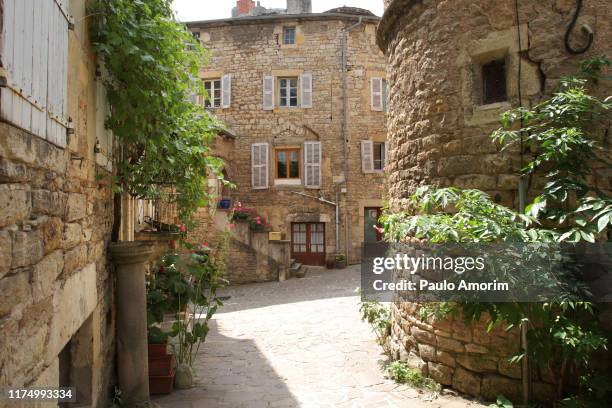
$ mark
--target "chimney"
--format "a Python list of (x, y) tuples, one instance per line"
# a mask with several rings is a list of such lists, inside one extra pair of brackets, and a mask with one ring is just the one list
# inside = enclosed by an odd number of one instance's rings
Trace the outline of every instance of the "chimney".
[(238, 12), (238, 16), (242, 16), (247, 15), (255, 8), (255, 1), (251, 0), (237, 0), (237, 5), (236, 7)]
[(312, 13), (312, 0), (287, 0), (287, 14), (301, 14)]

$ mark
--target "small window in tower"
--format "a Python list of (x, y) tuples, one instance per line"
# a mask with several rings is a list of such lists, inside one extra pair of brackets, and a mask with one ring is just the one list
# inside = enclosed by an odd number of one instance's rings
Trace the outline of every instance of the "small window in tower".
[(294, 27), (284, 27), (283, 30), (283, 44), (287, 45), (291, 45), (295, 44), (295, 40), (296, 28)]
[(483, 65), (482, 68), (483, 90), (483, 99), (482, 103), (485, 105), (500, 102), (507, 101), (506, 72), (506, 65), (504, 60), (496, 60)]

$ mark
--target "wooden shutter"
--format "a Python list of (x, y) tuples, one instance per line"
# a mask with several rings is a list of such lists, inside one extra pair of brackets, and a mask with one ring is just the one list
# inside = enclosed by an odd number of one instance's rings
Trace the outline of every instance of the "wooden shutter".
[(67, 107), (68, 35), (69, 17), (64, 4), (53, 0), (3, 0), (3, 23), (1, 52), (2, 64), (5, 70), (4, 75), (8, 85), (0, 90), (0, 115), (3, 119), (36, 135), (62, 147), (66, 147)]
[(263, 110), (273, 110), (275, 105), (274, 100), (274, 76), (265, 76), (263, 80)]
[(388, 142), (384, 142), (383, 147), (384, 145), (384, 152), (383, 164), (382, 166), (384, 171), (386, 168), (386, 167), (388, 160)]
[(268, 175), (269, 177), (268, 164), (269, 158), (268, 154), (269, 148), (268, 143), (257, 143), (252, 145), (251, 155), (252, 171), (252, 189), (268, 189)]
[(361, 143), (362, 168), (364, 173), (374, 173), (373, 145), (373, 141), (362, 140)]
[(230, 108), (231, 104), (231, 75), (224, 75), (221, 79), (221, 95), (222, 93), (221, 100), (222, 98), (221, 105), (222, 108)]
[(371, 78), (371, 109), (374, 111), (383, 111), (383, 101), (382, 78)]
[(321, 142), (309, 141), (304, 143), (304, 183), (306, 188), (321, 188), (322, 174), (321, 168), (322, 162), (322, 147)]
[(300, 76), (301, 82), (301, 108), (312, 108), (313, 103), (312, 86), (312, 74), (304, 74)]

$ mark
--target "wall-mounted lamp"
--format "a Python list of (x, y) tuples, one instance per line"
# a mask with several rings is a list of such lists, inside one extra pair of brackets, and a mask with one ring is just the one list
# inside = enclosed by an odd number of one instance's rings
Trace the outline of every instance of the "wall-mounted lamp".
[(101, 153), (101, 145), (98, 139), (96, 139), (96, 142), (94, 148), (94, 153), (97, 154)]

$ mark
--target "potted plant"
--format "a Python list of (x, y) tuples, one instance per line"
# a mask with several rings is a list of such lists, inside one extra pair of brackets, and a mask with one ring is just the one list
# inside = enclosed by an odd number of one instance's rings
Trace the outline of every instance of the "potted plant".
[[(174, 378), (174, 386), (180, 389), (191, 388), (193, 384), (193, 365), (201, 345), (205, 340), (209, 330), (209, 322), (222, 304), (215, 292), (225, 283), (221, 276), (224, 269), (224, 258), (221, 254), (226, 248), (225, 242), (217, 248), (213, 248), (207, 244), (196, 245), (185, 243), (186, 230), (175, 251), (162, 256), (160, 270), (151, 281), (149, 295), (149, 310), (150, 322), (154, 324), (150, 331), (151, 340), (163, 340), (165, 335), (175, 349), (176, 371)], [(162, 321), (164, 314), (172, 314), (174, 320), (168, 334), (156, 329), (157, 322)]]
[(337, 269), (345, 269), (347, 265), (346, 256), (342, 253), (338, 253), (335, 255), (334, 262), (334, 267)]
[(167, 313), (173, 311), (177, 304), (177, 294), (174, 289), (176, 281), (181, 279), (179, 274), (168, 260), (164, 259), (157, 270), (147, 275), (147, 307), (149, 388), (151, 394), (168, 394), (172, 392), (176, 370), (176, 358), (174, 354), (168, 353), (168, 343), (169, 333), (164, 331), (161, 326)]

